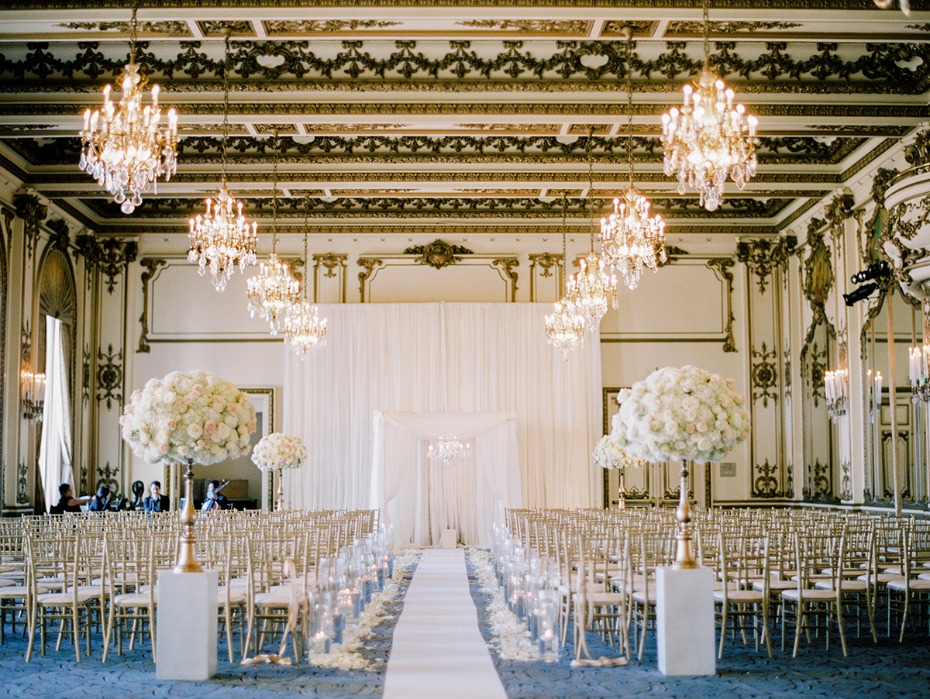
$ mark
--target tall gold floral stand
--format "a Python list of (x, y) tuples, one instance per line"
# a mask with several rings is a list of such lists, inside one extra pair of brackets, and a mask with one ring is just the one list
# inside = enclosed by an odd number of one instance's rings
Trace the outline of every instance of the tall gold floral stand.
[(715, 674), (716, 667), (713, 582), (713, 570), (699, 566), (691, 553), (689, 487), (689, 462), (682, 462), (679, 506), (677, 511), (678, 529), (678, 544), (675, 563), (672, 567), (660, 567), (656, 574), (656, 631), (659, 671), (668, 676), (695, 676)]
[(193, 554), (194, 541), (193, 528), (196, 515), (192, 502), (192, 465), (188, 462), (185, 477), (185, 505), (181, 513), (181, 522), (185, 530), (182, 534), (178, 564), (173, 570), (160, 572), (158, 576), (158, 599), (156, 629), (156, 678), (166, 680), (205, 681), (217, 673), (217, 640), (218, 576), (215, 570), (202, 571)]

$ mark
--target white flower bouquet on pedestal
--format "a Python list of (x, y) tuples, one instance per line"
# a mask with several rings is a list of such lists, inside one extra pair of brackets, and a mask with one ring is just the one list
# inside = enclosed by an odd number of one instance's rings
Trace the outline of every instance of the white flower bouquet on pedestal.
[(622, 471), (629, 467), (638, 467), (645, 464), (645, 459), (635, 458), (610, 435), (605, 435), (597, 443), (592, 453), (592, 457), (598, 466), (605, 469)]
[(120, 419), (123, 439), (129, 443), (135, 453), (150, 463), (186, 464), (185, 481), (185, 502), (180, 514), (183, 527), (175, 573), (203, 572), (194, 555), (195, 538), (193, 532), (195, 517), (192, 500), (193, 463), (213, 464), (246, 454), (251, 446), (251, 435), (256, 427), (256, 413), (250, 396), (229, 382), (209, 372), (197, 370), (188, 373), (174, 372), (161, 379), (150, 379), (142, 389), (134, 391)]
[(620, 392), (617, 398), (620, 408), (614, 417), (611, 438), (634, 457), (659, 462), (673, 459), (681, 461), (680, 496), (677, 518), (679, 525), (678, 546), (675, 568), (698, 568), (690, 550), (690, 506), (688, 500), (688, 461), (705, 462), (718, 461), (731, 449), (745, 439), (750, 430), (750, 420), (744, 397), (736, 392), (732, 380), (692, 366), (679, 368), (667, 367), (652, 372), (647, 378)]
[(262, 438), (253, 449), (252, 460), (261, 470), (266, 471), (281, 470), (299, 467), (307, 458), (306, 448), (301, 438), (281, 433), (272, 433)]
[(285, 469), (298, 468), (307, 459), (307, 450), (301, 438), (281, 433), (272, 433), (262, 438), (255, 447), (252, 456), (252, 461), (264, 472), (279, 472), (277, 495), (277, 509), (280, 511), (284, 509), (284, 490), (280, 472)]
[(134, 391), (120, 419), (123, 439), (129, 443), (135, 453), (150, 463), (197, 463), (207, 465), (244, 455), (250, 449), (250, 437), (256, 426), (256, 416), (251, 397), (227, 381), (209, 372), (198, 370), (188, 373), (174, 372), (161, 379), (150, 379), (143, 389)]
[(732, 380), (692, 366), (678, 368), (668, 367), (653, 371), (647, 378), (620, 392), (617, 398), (620, 408), (614, 417), (611, 438), (634, 457), (656, 462), (672, 459), (701, 462), (718, 461), (749, 434), (750, 420), (744, 397), (736, 392)]

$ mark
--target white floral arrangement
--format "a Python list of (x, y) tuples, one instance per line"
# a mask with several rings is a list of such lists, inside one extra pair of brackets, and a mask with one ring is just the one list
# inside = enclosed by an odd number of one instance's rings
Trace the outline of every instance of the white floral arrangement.
[(635, 458), (610, 435), (605, 435), (598, 441), (592, 454), (594, 461), (599, 467), (610, 470), (624, 470), (628, 468), (643, 466), (646, 462), (642, 459)]
[(750, 420), (744, 396), (735, 392), (734, 381), (692, 366), (678, 368), (668, 367), (656, 370), (643, 380), (620, 392), (617, 398), (621, 408), (614, 417), (611, 438), (634, 457), (656, 462), (672, 459), (702, 462), (720, 461), (727, 452), (746, 438), (750, 428)]
[(150, 463), (184, 463), (213, 464), (246, 454), (250, 448), (250, 437), (256, 427), (256, 415), (251, 397), (229, 382), (210, 372), (197, 370), (190, 372), (174, 372), (161, 379), (150, 379), (142, 389), (134, 391), (120, 419), (123, 437), (131, 446), (134, 452)]
[(251, 457), (253, 462), (263, 471), (290, 469), (299, 467), (307, 458), (306, 448), (301, 438), (281, 433), (273, 433), (264, 437), (256, 444)]

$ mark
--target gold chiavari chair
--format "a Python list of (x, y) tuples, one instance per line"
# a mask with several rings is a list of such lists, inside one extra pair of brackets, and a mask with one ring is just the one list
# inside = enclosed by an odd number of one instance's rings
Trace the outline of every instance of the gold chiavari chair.
[[(843, 562), (843, 534), (825, 529), (821, 531), (794, 534), (794, 544), (797, 573), (796, 588), (782, 591), (781, 627), (783, 651), (786, 635), (786, 622), (790, 619), (795, 625), (795, 637), (792, 656), (797, 658), (802, 630), (810, 643), (812, 629), (819, 635), (820, 630), (824, 630), (827, 647), (829, 651), (830, 629), (835, 626), (839, 634), (844, 658), (847, 654), (843, 616), (843, 578), (840, 574)], [(816, 582), (830, 581), (828, 589), (816, 588)]]
[(717, 583), (713, 592), (720, 622), (720, 637), (718, 657), (722, 658), (728, 630), (728, 622), (732, 622), (734, 635), (738, 630), (745, 645), (747, 622), (752, 629), (757, 652), (761, 642), (765, 643), (768, 654), (772, 658), (769, 623), (770, 584), (769, 557), (769, 537), (764, 534), (726, 534), (721, 532), (719, 536)]

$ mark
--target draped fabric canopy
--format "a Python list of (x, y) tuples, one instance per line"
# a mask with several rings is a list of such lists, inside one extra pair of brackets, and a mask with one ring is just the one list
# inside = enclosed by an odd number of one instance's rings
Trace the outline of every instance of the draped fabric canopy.
[(328, 318), (328, 345), (302, 361), (285, 347), (284, 431), (304, 438), (309, 456), (304, 467), (283, 473), (289, 506), (305, 508), (369, 508), (374, 454), (373, 416), (376, 411), (416, 413), (513, 413), (516, 417), (516, 448), (522, 483), (522, 502), (529, 507), (587, 507), (600, 502), (601, 476), (591, 463), (591, 451), (601, 432), (601, 374), (598, 336), (589, 334), (585, 347), (565, 360), (546, 341), (543, 316), (552, 310), (550, 304), (515, 304), (428, 303), (424, 304), (342, 304), (321, 306), (321, 314)]
[[(490, 547), (492, 540), (491, 522), (502, 522), (504, 507), (520, 507), (522, 503), (520, 470), (517, 452), (516, 414), (504, 412), (474, 413), (418, 413), (377, 411), (373, 423), (374, 447), (371, 494), (371, 505), (382, 511), (382, 520), (393, 525), (396, 544), (421, 546), (439, 543), (442, 529), (456, 529), (463, 544)], [(446, 464), (428, 458), (428, 445), (439, 438), (451, 435), (471, 447), (467, 455)]]

